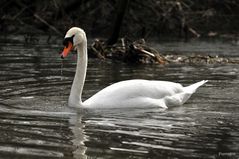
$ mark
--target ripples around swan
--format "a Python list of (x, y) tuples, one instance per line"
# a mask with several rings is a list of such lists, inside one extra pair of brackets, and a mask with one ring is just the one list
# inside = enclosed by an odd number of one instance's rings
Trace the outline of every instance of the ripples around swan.
[[(151, 109), (113, 109), (91, 110), (76, 110), (67, 107), (67, 100), (75, 69), (75, 61), (70, 57), (62, 62), (58, 55), (61, 46), (55, 45), (25, 45), (19, 42), (13, 43), (0, 43), (0, 50), (0, 135), (0, 158), (8, 159), (63, 158), (67, 159), (76, 158), (143, 158), (226, 158), (239, 158), (239, 107), (238, 94), (239, 90), (238, 65), (168, 65), (164, 66), (152, 65), (130, 66), (117, 62), (102, 61), (90, 58), (86, 82), (83, 95), (85, 99), (106, 86), (117, 81), (136, 78), (167, 80), (181, 83), (185, 85), (204, 79), (209, 79), (208, 83), (199, 89), (185, 105), (164, 111), (157, 108)], [(63, 63), (62, 76), (61, 67)]]

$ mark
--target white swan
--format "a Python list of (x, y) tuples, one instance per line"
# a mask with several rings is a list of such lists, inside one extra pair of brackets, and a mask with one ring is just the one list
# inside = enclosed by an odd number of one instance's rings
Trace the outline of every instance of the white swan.
[(74, 27), (67, 31), (63, 44), (65, 45), (63, 52), (61, 54), (62, 58), (66, 57), (73, 48), (77, 51), (78, 57), (76, 71), (71, 90), (69, 98), (69, 106), (73, 107), (96, 108), (114, 108), (137, 107), (155, 107), (168, 108), (168, 106), (175, 106), (184, 104), (197, 89), (197, 88), (207, 82), (206, 80), (193, 84), (187, 87), (184, 87), (180, 84), (171, 82), (163, 81), (135, 80), (129, 80), (116, 83), (109, 86), (100, 91), (82, 103), (81, 97), (84, 84), (85, 80), (87, 65), (87, 39), (85, 33), (81, 28)]

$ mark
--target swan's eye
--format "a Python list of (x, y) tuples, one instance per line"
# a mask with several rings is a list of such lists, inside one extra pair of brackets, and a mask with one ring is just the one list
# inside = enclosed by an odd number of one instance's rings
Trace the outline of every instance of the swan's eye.
[(63, 41), (63, 45), (66, 47), (68, 47), (69, 42), (71, 42), (73, 45), (73, 41), (74, 35), (73, 36), (65, 38)]

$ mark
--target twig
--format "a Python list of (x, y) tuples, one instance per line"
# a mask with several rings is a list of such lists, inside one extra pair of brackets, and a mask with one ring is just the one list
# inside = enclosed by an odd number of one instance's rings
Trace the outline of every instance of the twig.
[(155, 55), (152, 53), (143, 49), (136, 49), (138, 50), (142, 53), (143, 53), (155, 58)]
[(57, 29), (53, 26), (43, 19), (37, 14), (35, 12), (34, 17), (46, 25), (51, 29), (61, 36), (63, 36), (63, 34)]
[(123, 50), (125, 50), (125, 42), (124, 38), (121, 38), (121, 41)]
[(25, 7), (13, 17), (12, 16), (11, 20), (14, 20), (24, 12), (28, 7), (27, 6)]

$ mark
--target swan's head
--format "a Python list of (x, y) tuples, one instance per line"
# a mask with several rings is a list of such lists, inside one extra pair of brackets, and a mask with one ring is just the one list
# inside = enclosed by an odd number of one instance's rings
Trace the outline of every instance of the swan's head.
[(86, 36), (84, 31), (80, 28), (76, 27), (72, 27), (72, 28), (68, 30), (66, 34), (63, 42), (64, 48), (63, 52), (61, 54), (61, 58), (65, 58), (70, 52), (72, 49), (76, 49), (78, 45), (79, 46), (84, 42), (86, 42)]

